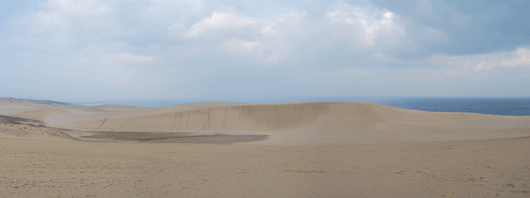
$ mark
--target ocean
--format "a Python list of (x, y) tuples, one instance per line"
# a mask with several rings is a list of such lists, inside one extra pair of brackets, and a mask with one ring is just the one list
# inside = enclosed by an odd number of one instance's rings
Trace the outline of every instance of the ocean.
[(522, 97), (490, 98), (481, 97), (474, 98), (458, 97), (370, 97), (291, 97), (293, 98), (269, 99), (258, 98), (256, 99), (230, 99), (208, 100), (174, 100), (152, 101), (111, 102), (86, 103), (81, 105), (90, 106), (104, 104), (113, 104), (128, 105), (150, 107), (159, 107), (175, 105), (187, 103), (200, 102), (226, 102), (249, 103), (266, 103), (289, 102), (325, 102), (354, 101), (365, 101), (374, 102), (394, 107), (436, 112), (461, 112), (487, 114), (495, 115), (516, 116), (530, 116), (530, 97)]
[(530, 116), (530, 98), (395, 98), (386, 100), (372, 101), (382, 104), (395, 107), (435, 112), (460, 112), (475, 113), (496, 115), (515, 116)]

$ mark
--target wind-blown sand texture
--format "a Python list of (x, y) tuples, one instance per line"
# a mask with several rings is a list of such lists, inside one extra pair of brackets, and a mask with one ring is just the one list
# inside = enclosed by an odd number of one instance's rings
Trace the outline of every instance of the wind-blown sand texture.
[(117, 105), (87, 106), (65, 105), (24, 100), (0, 99), (0, 197), (211, 197), (530, 197), (530, 116), (499, 116), (463, 113), (437, 113), (395, 108), (368, 102), (249, 104), (219, 103), (197, 103), (158, 108), (149, 108)]

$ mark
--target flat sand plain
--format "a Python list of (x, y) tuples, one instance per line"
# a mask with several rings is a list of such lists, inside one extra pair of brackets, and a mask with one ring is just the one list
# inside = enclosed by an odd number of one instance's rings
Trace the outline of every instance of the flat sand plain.
[(107, 105), (91, 107), (55, 104), (23, 100), (0, 99), (0, 159), (0, 197), (530, 197), (530, 116), (498, 116), (463, 113), (436, 113), (395, 108), (373, 103), (359, 102), (319, 103), (241, 104), (225, 103), (197, 103), (158, 108)]

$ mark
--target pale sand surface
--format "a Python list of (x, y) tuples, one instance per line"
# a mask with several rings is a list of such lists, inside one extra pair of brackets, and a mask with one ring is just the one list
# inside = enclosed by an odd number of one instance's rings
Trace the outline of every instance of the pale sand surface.
[(90, 107), (0, 98), (0, 165), (0, 197), (237, 197), (498, 197), (530, 197), (530, 116), (498, 116), (463, 113), (437, 113), (395, 108), (368, 102), (245, 104), (225, 103), (197, 103), (155, 108), (114, 105), (103, 105)]
[(0, 197), (530, 197), (530, 138), (511, 138), (490, 140), (395, 143), (363, 144), (343, 144), (308, 146), (219, 145), (114, 143), (90, 143), (86, 142), (0, 139)]
[(207, 135), (220, 134), (243, 135), (270, 135), (267, 140), (247, 144), (280, 145), (308, 145), (322, 143), (348, 142), (367, 143), (406, 141), (430, 141), (488, 139), (530, 136), (530, 116), (499, 116), (465, 113), (437, 113), (395, 108), (374, 103), (366, 102), (301, 103), (251, 104), (219, 103), (196, 103), (157, 108), (149, 108), (113, 105), (91, 106), (93, 107), (39, 103), (24, 101), (9, 101), (0, 99), (0, 114), (39, 120), (47, 126), (82, 131), (100, 131), (183, 132)]

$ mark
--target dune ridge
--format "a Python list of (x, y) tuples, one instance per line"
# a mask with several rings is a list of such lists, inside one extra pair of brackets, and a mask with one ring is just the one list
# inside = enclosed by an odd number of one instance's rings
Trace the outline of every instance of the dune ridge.
[[(156, 108), (151, 108), (116, 105), (103, 105), (90, 107), (55, 104), (29, 103), (18, 103), (20, 110), (12, 111), (10, 115), (40, 120), (49, 126), (84, 131), (171, 132), (183, 132), (203, 134), (229, 134), (270, 135), (269, 139), (256, 143), (260, 144), (304, 144), (346, 142), (367, 142), (456, 140), (487, 139), (530, 136), (530, 116), (500, 116), (469, 113), (455, 113), (429, 112), (397, 108), (369, 102), (310, 102), (255, 104), (225, 103), (195, 103)], [(29, 104), (34, 106), (30, 109), (23, 107)]]
[(92, 130), (122, 130), (145, 131), (183, 131), (187, 132), (192, 131), (225, 131), (229, 130), (236, 131), (281, 131), (297, 129), (311, 125), (319, 118), (330, 110), (329, 105), (325, 104), (319, 104), (302, 103), (296, 104), (233, 105), (185, 110), (167, 111), (163, 108), (154, 113), (150, 112), (143, 113), (139, 112), (117, 116), (101, 117), (91, 120), (86, 120), (75, 123), (74, 125)]

